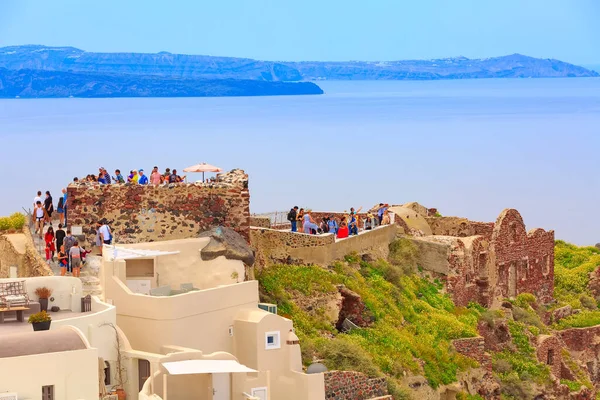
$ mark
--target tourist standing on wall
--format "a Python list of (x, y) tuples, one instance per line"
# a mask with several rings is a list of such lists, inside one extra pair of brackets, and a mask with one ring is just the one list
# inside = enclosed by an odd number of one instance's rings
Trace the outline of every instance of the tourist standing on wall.
[(387, 210), (388, 206), (389, 205), (381, 203), (379, 204), (378, 215), (379, 225), (382, 225), (383, 217), (385, 211)]
[[(98, 221), (97, 224), (97, 228), (103, 245), (111, 245), (112, 243), (112, 233), (109, 226), (105, 223)], [(102, 247), (100, 247), (100, 255), (102, 255)]]
[(294, 206), (290, 211), (287, 216), (288, 221), (290, 221), (291, 225), (291, 232), (297, 232), (297, 222), (298, 206)]
[(53, 203), (53, 199), (49, 191), (46, 191), (46, 196), (44, 202), (44, 206), (46, 213), (46, 222), (51, 223), (51, 220), (52, 214), (54, 210)]
[(68, 205), (67, 201), (68, 197), (67, 195), (67, 191), (64, 187), (62, 190), (63, 195), (63, 199), (64, 217), (64, 227), (67, 227), (68, 221), (67, 222), (68, 210)]
[(144, 174), (144, 170), (140, 168), (139, 172), (138, 183), (141, 185), (147, 185), (148, 183), (148, 177)]
[(155, 186), (160, 185), (161, 181), (161, 175), (158, 170), (158, 166), (154, 166), (153, 170), (150, 176), (150, 183)]

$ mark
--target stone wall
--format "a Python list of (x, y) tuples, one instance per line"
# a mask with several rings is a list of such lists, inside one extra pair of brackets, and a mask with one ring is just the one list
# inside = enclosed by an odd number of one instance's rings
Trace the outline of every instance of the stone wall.
[(552, 374), (558, 379), (562, 378), (561, 374), (562, 356), (562, 346), (557, 337), (548, 335), (540, 335), (537, 339), (536, 353), (539, 362), (548, 365)]
[(251, 216), (249, 220), (249, 222), (250, 226), (257, 227), (267, 228), (271, 228), (271, 221), (270, 217), (255, 216)]
[(312, 235), (254, 227), (250, 228), (250, 242), (256, 256), (255, 267), (262, 267), (279, 263), (293, 263), (327, 265), (333, 261), (341, 259), (346, 255), (353, 252), (370, 254), (376, 258), (387, 258), (389, 251), (389, 244), (403, 231), (395, 225), (388, 225), (373, 230), (362, 232), (360, 235), (338, 240), (332, 234)]
[(365, 375), (359, 372), (349, 371), (331, 371), (324, 373), (325, 387), (325, 398), (328, 400), (366, 400), (386, 396), (388, 396), (387, 384), (385, 378), (369, 378)]
[(463, 237), (478, 235), (481, 235), (490, 238), (493, 232), (494, 224), (493, 222), (488, 223), (472, 221), (465, 218), (457, 217), (426, 217), (425, 219), (429, 224), (434, 235), (445, 235)]
[(466, 338), (453, 340), (452, 345), (458, 353), (475, 360), (479, 363), (481, 367), (490, 372), (492, 371), (491, 355), (485, 351), (485, 343), (483, 337), (474, 337), (472, 338)]
[(29, 227), (25, 224), (22, 233), (0, 235), (0, 278), (8, 278), (10, 275), (10, 266), (17, 266), (17, 277), (26, 277), (49, 276), (54, 274), (45, 261), (40, 255), (36, 249), (34, 243)]
[(82, 226), (87, 240), (93, 244), (94, 238), (93, 228), (97, 220), (106, 219), (109, 223), (117, 243), (131, 243), (190, 238), (197, 237), (199, 233), (219, 225), (233, 228), (249, 241), (249, 228), (250, 224), (248, 178), (243, 171), (235, 170), (229, 173), (220, 175), (219, 182), (212, 184), (197, 183), (193, 184), (182, 183), (157, 186), (121, 184), (106, 185), (90, 184), (71, 184), (68, 188), (68, 220), (71, 226)]
[(490, 285), (495, 288), (494, 298), (514, 297), (520, 293), (534, 293), (542, 303), (551, 301), (553, 297), (554, 277), (554, 231), (547, 232), (541, 229), (535, 229), (527, 234), (521, 215), (515, 209), (507, 209), (501, 213), (495, 225), (493, 234), (490, 243), (490, 253), (492, 253), (493, 261), (490, 277)]

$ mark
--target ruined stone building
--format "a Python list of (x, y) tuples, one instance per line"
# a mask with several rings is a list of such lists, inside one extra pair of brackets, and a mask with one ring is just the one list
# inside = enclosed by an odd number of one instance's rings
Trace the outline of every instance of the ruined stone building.
[(521, 293), (534, 293), (541, 303), (552, 301), (554, 282), (554, 232), (541, 229), (526, 230), (522, 217), (516, 209), (505, 209), (499, 216), (495, 223), (484, 223), (456, 217), (434, 217), (425, 208), (414, 204), (391, 208), (396, 212), (396, 222), (412, 235), (411, 241), (419, 247), (419, 265), (444, 281), (448, 292), (458, 306), (466, 306), (470, 302), (477, 302), (484, 306), (496, 305), (504, 298), (512, 298)]

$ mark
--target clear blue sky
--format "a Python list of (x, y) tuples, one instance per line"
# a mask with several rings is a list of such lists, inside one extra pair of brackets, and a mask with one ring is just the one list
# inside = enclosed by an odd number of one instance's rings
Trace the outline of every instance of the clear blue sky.
[(101, 1), (69, 0), (38, 1), (26, 0), (0, 0), (0, 46), (22, 44), (69, 45), (91, 51), (159, 52), (235, 56), (274, 60), (371, 60), (418, 59), (464, 55), (473, 58), (519, 53), (537, 57), (554, 58), (579, 64), (600, 64), (600, 0), (506, 0), (496, 1), (474, 0), (329, 0), (325, 1), (243, 0), (204, 1), (198, 0), (149, 1), (133, 0), (105, 0)]

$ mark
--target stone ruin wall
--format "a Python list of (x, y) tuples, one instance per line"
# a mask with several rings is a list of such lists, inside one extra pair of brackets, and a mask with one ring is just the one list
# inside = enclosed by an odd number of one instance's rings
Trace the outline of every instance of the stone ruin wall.
[(543, 303), (553, 300), (554, 278), (554, 231), (545, 231), (541, 229), (536, 229), (527, 233), (521, 216), (516, 210), (508, 209), (503, 211), (496, 222), (490, 245), (494, 268), (491, 275), (490, 286), (496, 288), (495, 297), (513, 297), (521, 293), (532, 293)]
[(392, 398), (388, 393), (387, 383), (385, 378), (370, 378), (360, 372), (348, 371), (331, 371), (324, 373), (325, 391), (325, 398), (328, 400), (366, 400), (378, 398)]
[(462, 237), (480, 235), (491, 239), (494, 227), (494, 222), (487, 223), (483, 222), (471, 221), (465, 218), (459, 217), (425, 217), (426, 220), (430, 226), (434, 235), (442, 235)]
[(480, 364), (480, 367), (490, 372), (492, 371), (492, 364), (491, 355), (485, 351), (485, 342), (483, 337), (474, 337), (472, 338), (466, 338), (453, 340), (452, 345), (458, 353), (475, 360)]
[[(36, 249), (34, 243), (28, 224), (23, 227), (22, 233), (0, 235), (0, 278), (10, 278), (10, 266), (17, 266), (17, 277), (23, 277), (51, 276), (53, 273), (51, 269)], [(10, 239), (10, 235), (19, 236), (19, 240), (23, 241), (21, 245), (17, 245)]]
[(104, 185), (86, 183), (68, 185), (68, 220), (71, 226), (81, 226), (88, 242), (94, 244), (95, 236), (92, 230), (97, 220), (106, 219), (109, 223), (117, 243), (132, 243), (191, 238), (196, 237), (202, 232), (219, 225), (231, 227), (249, 241), (250, 211), (250, 197), (248, 187), (248, 177), (243, 171), (235, 170), (229, 173), (220, 175), (220, 181), (214, 184), (172, 184), (159, 186), (122, 184)]

